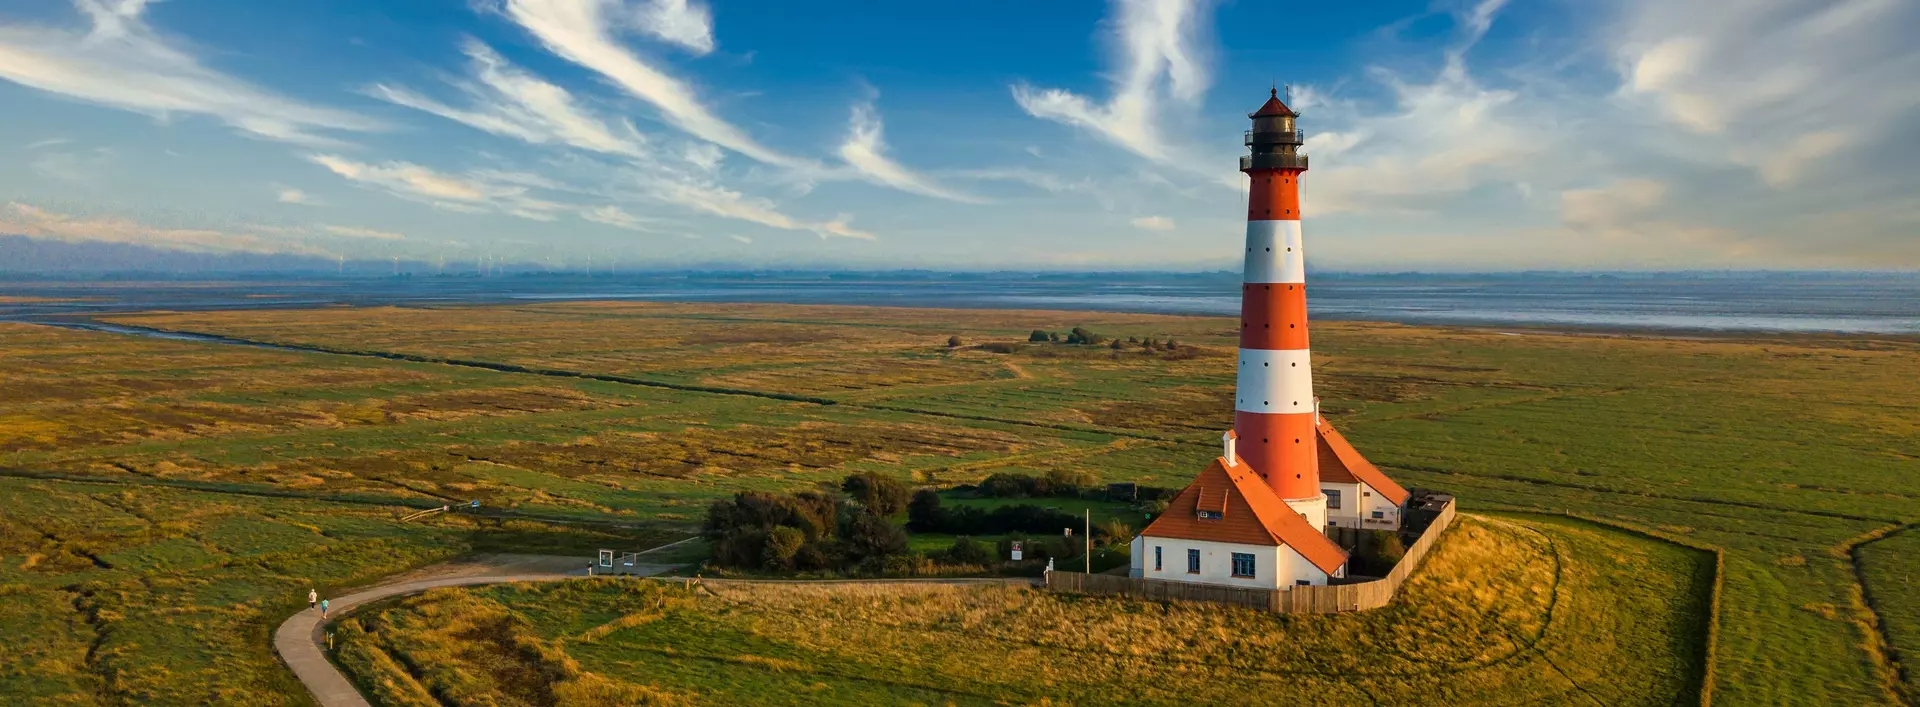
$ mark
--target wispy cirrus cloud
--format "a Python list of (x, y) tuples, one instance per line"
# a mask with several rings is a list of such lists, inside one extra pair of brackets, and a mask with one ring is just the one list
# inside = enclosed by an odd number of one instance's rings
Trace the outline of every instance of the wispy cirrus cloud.
[(1173, 219), (1163, 216), (1145, 216), (1132, 219), (1130, 223), (1136, 228), (1151, 231), (1171, 231), (1176, 227)]
[(353, 238), (365, 238), (383, 240), (400, 240), (405, 238), (402, 234), (386, 231), (357, 227), (333, 225), (324, 225), (320, 227), (324, 232), (335, 235)]
[(716, 44), (714, 37), (711, 10), (704, 4), (690, 0), (649, 0), (631, 9), (631, 20), (635, 27), (659, 40), (682, 47), (697, 55), (705, 55), (714, 51)]
[(515, 67), (482, 42), (469, 38), (462, 45), (471, 67), (472, 79), (455, 84), (469, 99), (470, 107), (455, 107), (403, 87), (377, 83), (366, 90), (374, 97), (452, 120), (486, 132), (536, 144), (557, 144), (605, 154), (638, 157), (646, 155), (646, 140), (629, 122), (604, 120), (587, 112), (568, 90)]
[(70, 98), (159, 117), (184, 114), (210, 116), (252, 137), (313, 146), (338, 144), (328, 132), (358, 132), (378, 130), (381, 124), (352, 113), (303, 103), (206, 66), (179, 44), (159, 34), (146, 21), (147, 0), (72, 0), (91, 25), (83, 30), (52, 27), (0, 26), (0, 78)]
[(807, 162), (762, 145), (736, 126), (717, 115), (701, 101), (692, 86), (645, 61), (618, 41), (619, 33), (633, 24), (627, 20), (641, 14), (620, 0), (505, 0), (503, 14), (535, 37), (550, 53), (600, 74), (627, 93), (654, 106), (665, 121), (691, 135), (764, 163), (790, 167), (805, 167)]
[(1165, 98), (1192, 106), (1204, 95), (1210, 80), (1204, 37), (1211, 2), (1204, 0), (1115, 0), (1111, 26), (1115, 69), (1111, 94), (1104, 104), (1063, 89), (1040, 89), (1021, 82), (1011, 87), (1015, 101), (1032, 116), (1082, 128), (1152, 161), (1169, 162), (1178, 154), (1159, 125)]
[(445, 209), (472, 213), (499, 212), (537, 221), (552, 221), (567, 205), (533, 196), (531, 189), (542, 186), (554, 186), (552, 182), (536, 175), (480, 171), (459, 175), (445, 174), (413, 163), (392, 161), (377, 164), (361, 162), (337, 155), (316, 154), (307, 156), (309, 160), (352, 182), (385, 191), (395, 196)]
[(917, 194), (964, 203), (985, 204), (984, 199), (942, 186), (927, 176), (913, 172), (887, 156), (883, 133), (883, 124), (871, 102), (855, 104), (852, 110), (849, 135), (839, 148), (840, 156), (866, 179), (874, 183)]
[(276, 200), (280, 203), (303, 205), (319, 205), (318, 200), (300, 189), (285, 188), (278, 191)]
[(69, 242), (101, 242), (137, 245), (196, 252), (229, 252), (325, 254), (295, 240), (265, 236), (269, 229), (235, 229), (183, 228), (153, 225), (118, 216), (93, 216), (62, 213), (26, 204), (14, 202), (0, 207), (0, 233), (23, 235), (28, 237)]

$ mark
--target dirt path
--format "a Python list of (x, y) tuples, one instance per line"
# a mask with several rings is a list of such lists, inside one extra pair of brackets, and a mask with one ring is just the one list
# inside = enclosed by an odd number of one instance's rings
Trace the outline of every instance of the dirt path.
[[(317, 609), (301, 611), (281, 624), (274, 634), (274, 650), (302, 682), (320, 707), (371, 707), (353, 685), (328, 659), (324, 649), (325, 631), (330, 622), (367, 603), (391, 597), (421, 593), (436, 588), (527, 581), (552, 581), (586, 576), (592, 558), (532, 555), (487, 555), (461, 561), (435, 565), (385, 579), (381, 584), (340, 597), (330, 598), (330, 610), (324, 621)], [(643, 565), (632, 568), (636, 575), (657, 575), (673, 569), (675, 565)]]
[[(340, 597), (330, 599), (330, 610), (324, 621), (316, 609), (302, 611), (283, 622), (274, 633), (274, 650), (302, 682), (320, 707), (371, 707), (352, 682), (328, 660), (324, 647), (326, 626), (356, 608), (383, 599), (420, 593), (437, 588), (519, 582), (553, 581), (588, 577), (587, 568), (594, 558), (555, 556), (498, 554), (435, 565), (386, 578), (380, 584)], [(699, 580), (704, 584), (724, 586), (746, 584), (861, 584), (894, 583), (949, 584), (1032, 584), (1032, 578), (991, 578), (907, 579), (829, 580)], [(622, 570), (634, 576), (651, 577), (675, 569), (678, 565), (642, 564)]]

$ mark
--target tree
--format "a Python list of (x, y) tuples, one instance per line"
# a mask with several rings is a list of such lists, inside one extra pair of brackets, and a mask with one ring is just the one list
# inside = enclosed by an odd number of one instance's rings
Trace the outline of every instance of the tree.
[(1044, 343), (1050, 341), (1051, 336), (1047, 331), (1037, 329), (1032, 331), (1028, 340), (1030, 342)]
[(847, 476), (843, 481), (842, 490), (855, 500), (883, 517), (895, 516), (906, 510), (911, 494), (908, 488), (899, 480), (872, 472), (862, 472)]
[(947, 342), (947, 346), (950, 348), (957, 348), (963, 345), (962, 340), (957, 336), (950, 336)]
[(953, 564), (972, 565), (986, 565), (992, 563), (994, 556), (993, 551), (985, 544), (965, 535), (956, 538), (954, 542), (945, 552), (947, 561)]
[(907, 551), (907, 537), (903, 529), (868, 509), (862, 508), (850, 512), (843, 536), (843, 540), (851, 560), (857, 562), (901, 554)]
[(916, 491), (908, 505), (908, 527), (915, 532), (926, 533), (938, 532), (947, 522), (945, 509), (941, 506), (941, 500), (937, 492), (932, 489), (923, 488)]
[(805, 534), (797, 528), (783, 526), (775, 528), (766, 534), (762, 554), (762, 566), (769, 569), (786, 570), (793, 569), (795, 557), (807, 541)]

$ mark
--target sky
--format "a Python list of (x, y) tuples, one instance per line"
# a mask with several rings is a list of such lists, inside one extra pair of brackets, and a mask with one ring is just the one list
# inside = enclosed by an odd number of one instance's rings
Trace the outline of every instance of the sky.
[(1920, 3), (1913, 0), (1507, 0), (1347, 3), (1173, 0), (928, 3), (749, 2), (726, 0), (0, 0), (0, 234), (193, 250), (438, 262), (455, 271), (503, 261), (572, 269), (691, 267), (1168, 270), (1237, 269), (1247, 192), (1237, 164), (1248, 114), (1278, 85), (1289, 89), (1313, 165), (1301, 184), (1310, 264), (1351, 270), (1918, 269), (1920, 254)]

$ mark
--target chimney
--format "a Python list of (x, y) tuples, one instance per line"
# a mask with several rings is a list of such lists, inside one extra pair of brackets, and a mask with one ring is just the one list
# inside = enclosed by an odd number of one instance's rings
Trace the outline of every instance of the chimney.
[(1227, 466), (1233, 466), (1237, 465), (1237, 458), (1235, 449), (1237, 437), (1236, 432), (1230, 429), (1222, 434), (1223, 450), (1223, 456)]

